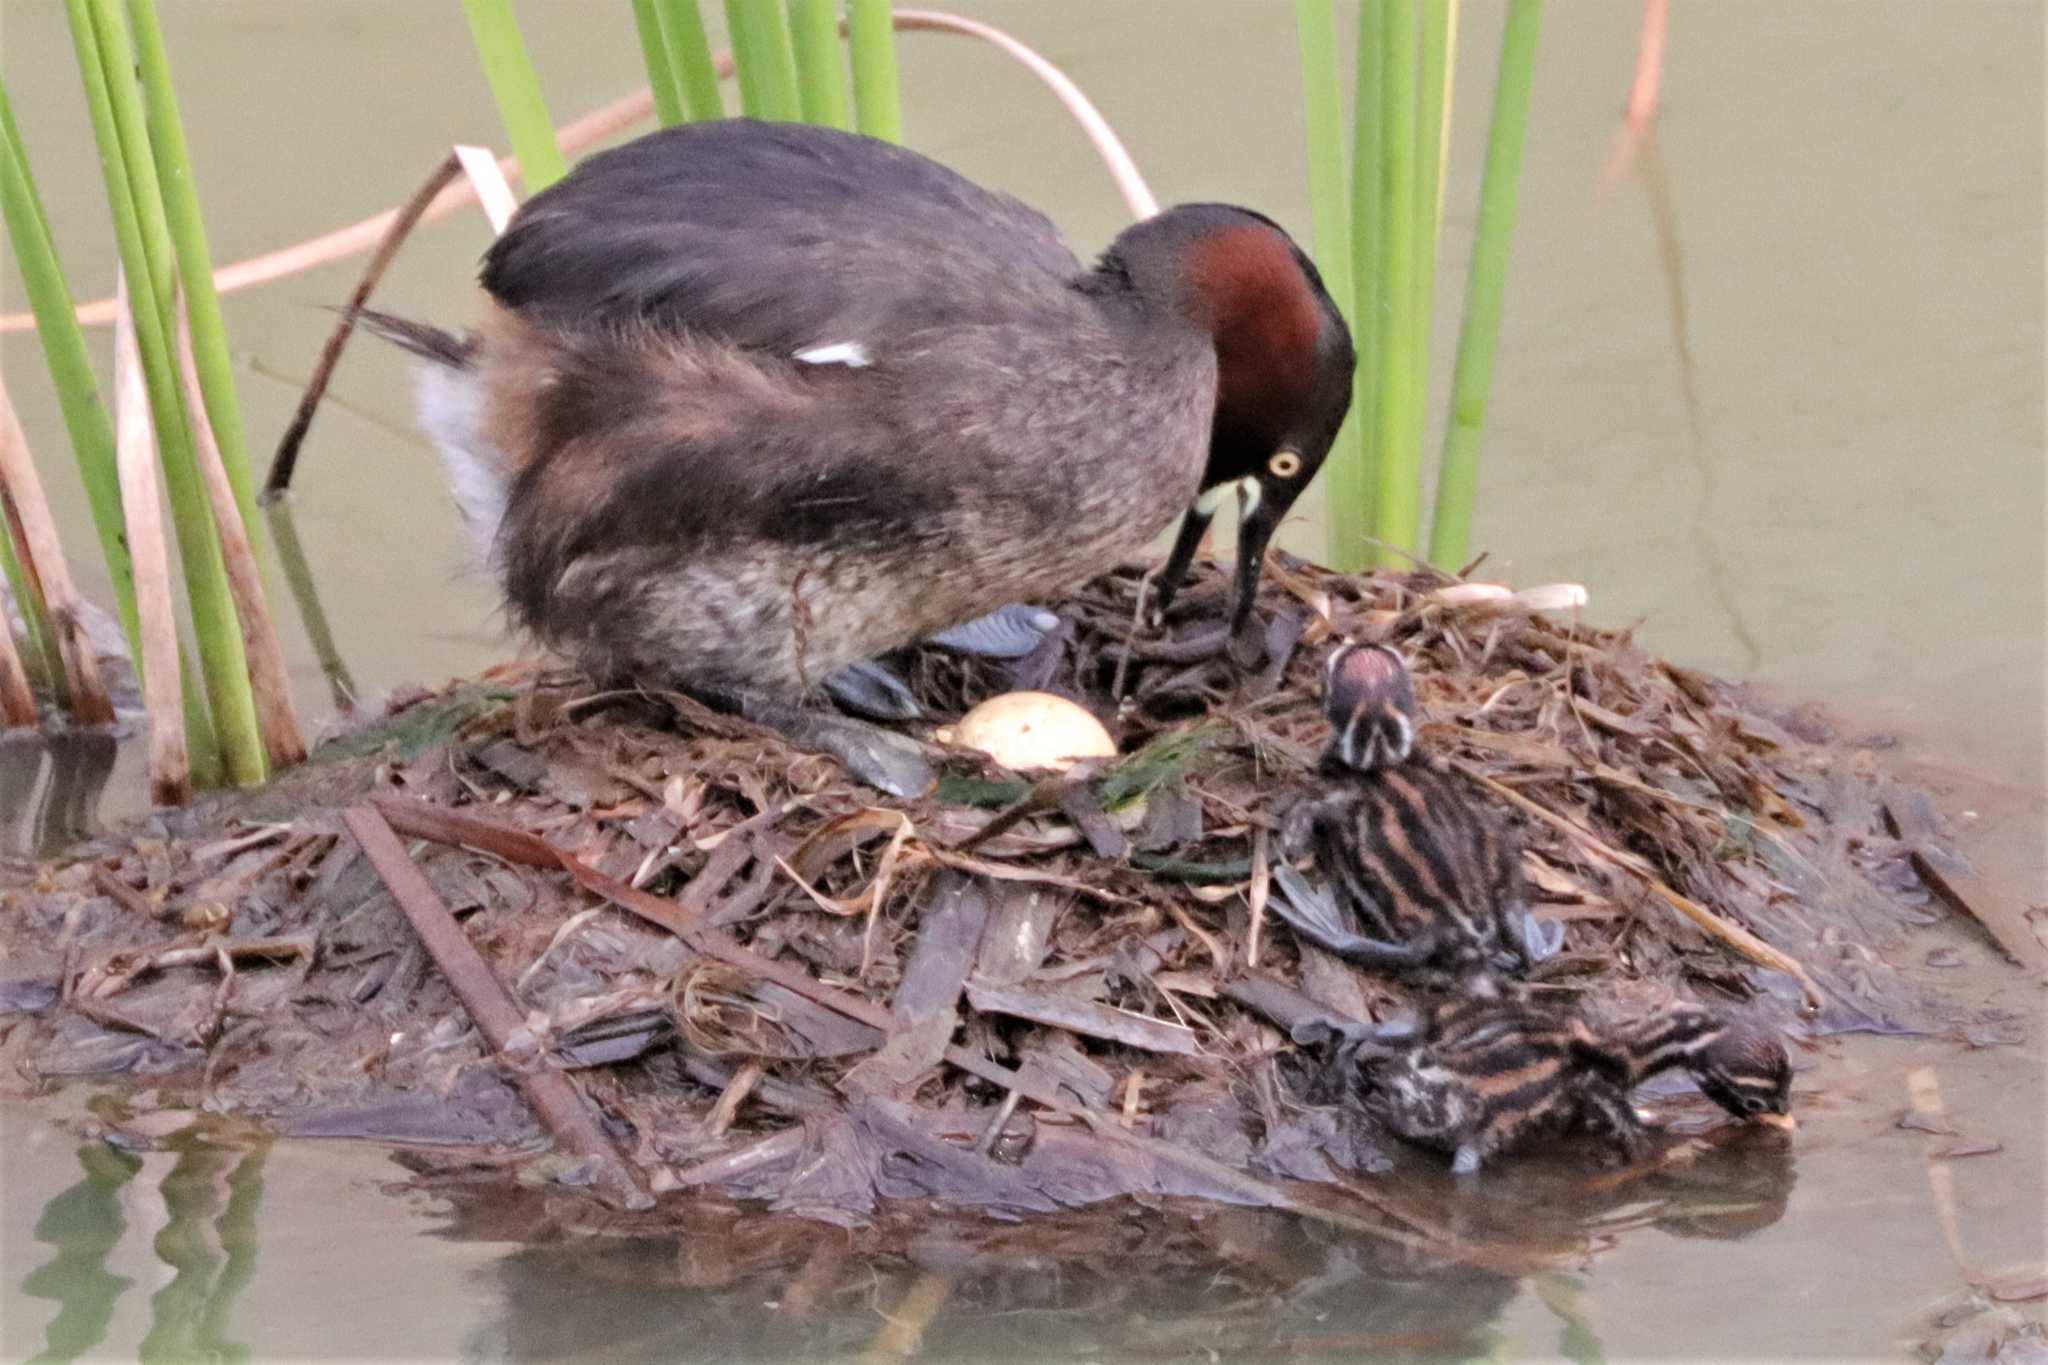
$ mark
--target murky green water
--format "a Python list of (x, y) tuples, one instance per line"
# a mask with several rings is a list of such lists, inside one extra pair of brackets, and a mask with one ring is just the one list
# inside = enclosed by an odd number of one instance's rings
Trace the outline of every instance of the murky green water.
[[(2034, 3), (1788, 5), (1776, 0), (1679, 0), (1656, 159), (1604, 200), (1596, 192), (1633, 56), (1638, 5), (1589, 1), (1549, 6), (1476, 534), (1504, 578), (1587, 583), (1596, 620), (1646, 619), (1644, 639), (1673, 656), (1841, 703), (1990, 789), (2037, 796), (2043, 786), (2043, 19)], [(151, 1152), (130, 1163), (10, 1102), (5, 1111), (4, 1354), (253, 1351), (257, 1356), (787, 1352), (864, 1343), (946, 1254), (878, 1266), (872, 1288), (797, 1323), (778, 1311), (786, 1266), (692, 1289), (669, 1244), (606, 1257), (450, 1233), (461, 1221), (432, 1199), (383, 1191), (401, 1172), (364, 1149), (279, 1145), (254, 1170), (247, 1152)], [(1802, 1131), (1781, 1212), (1731, 1241), (1648, 1220), (1561, 1282), (1432, 1284), (1433, 1351), (1635, 1355), (1886, 1351), (1917, 1307), (1962, 1278), (1933, 1209), (1920, 1135), (1894, 1129), (1907, 1065), (1932, 1060), (1969, 1132), (2005, 1142), (2001, 1154), (1953, 1161), (1963, 1255), (1978, 1267), (2041, 1256), (2041, 1054), (2038, 1030), (2023, 1049), (1865, 1043), (1829, 1049), (1831, 1085)], [(352, 221), (402, 198), (453, 142), (502, 140), (457, 7), (374, 0), (325, 6), (174, 0), (163, 7), (218, 260), (234, 260)], [(1066, 66), (1115, 121), (1162, 200), (1222, 197), (1259, 206), (1305, 234), (1308, 222), (1291, 8), (1274, 0), (976, 0), (962, 8), (1014, 29)], [(355, 347), (305, 450), (297, 513), (349, 667), (366, 692), (467, 671), (504, 655), (487, 586), (459, 575), (460, 530), (429, 452), (409, 430), (403, 365), (387, 349)], [(1286, 1267), (1266, 1290), (1186, 1272), (1116, 1284), (1084, 1264), (953, 1274), (926, 1340), (949, 1353), (1188, 1354), (1206, 1347), (1347, 1354), (1400, 1344), (1396, 1331), (1344, 1305), (1393, 1276), (1363, 1252), (1264, 1227)], [(977, 45), (919, 34), (902, 48), (912, 144), (1049, 209), (1084, 253), (1120, 228), (1123, 210), (1092, 156), (1032, 81)], [(79, 287), (104, 292), (114, 261), (61, 8), (47, 0), (0, 0), (0, 65)], [(252, 435), (272, 440), (360, 263), (351, 261), (227, 300)], [(560, 119), (620, 94), (638, 65), (627, 8), (533, 0), (518, 7)], [(469, 317), (483, 222), (466, 216), (421, 231), (379, 292), (385, 307), (451, 322)], [(86, 519), (33, 339), (5, 334), (0, 357), (89, 590), (101, 596)], [(1457, 90), (1438, 348), (1448, 358), (1472, 216), (1487, 92), (1476, 78)], [(0, 751), (1, 824), (71, 778), (46, 759)], [(1461, 60), (1491, 70), (1501, 5), (1467, 0)], [(308, 714), (324, 714), (326, 687), (295, 623), (286, 639)], [(2022, 899), (2043, 900), (2038, 841), (2009, 866)], [(100, 814), (135, 808), (141, 784), (117, 776)], [(2011, 985), (2008, 1006), (2038, 1016), (2038, 997)], [(24, 306), (9, 264), (3, 306)]]
[[(1737, 1146), (1670, 1174), (1603, 1191), (1585, 1171), (1499, 1171), (1463, 1203), (1468, 1235), (1510, 1210), (1524, 1246), (1546, 1252), (1542, 1270), (1452, 1266), (1286, 1216), (1223, 1208), (1185, 1218), (1127, 1206), (1045, 1238), (982, 1245), (955, 1223), (888, 1238), (886, 1252), (835, 1228), (767, 1229), (710, 1217), (680, 1234), (626, 1237), (584, 1211), (498, 1198), (460, 1200), (410, 1188), (407, 1172), (373, 1149), (346, 1144), (261, 1146), (171, 1138), (160, 1151), (126, 1152), (51, 1124), (49, 1110), (0, 1103), (7, 1199), (0, 1213), (0, 1355), (166, 1356), (768, 1359), (856, 1353), (886, 1339), (890, 1321), (926, 1315), (925, 1352), (938, 1358), (1199, 1358), (1212, 1349), (1230, 1355), (1631, 1358), (1893, 1354), (1929, 1333), (1928, 1315), (1966, 1280), (2039, 1263), (2043, 1248), (2042, 1053), (2038, 1041), (1985, 1056), (1946, 1042), (1837, 1041), (1811, 1062), (1826, 1083), (1801, 1095), (1802, 1126), (1790, 1153)], [(1905, 1067), (1933, 1066), (1958, 1138), (1900, 1130)], [(1929, 1162), (1925, 1155), (1966, 1138), (2004, 1144), (1992, 1155)], [(1929, 1171), (1953, 1181), (1953, 1243)]]

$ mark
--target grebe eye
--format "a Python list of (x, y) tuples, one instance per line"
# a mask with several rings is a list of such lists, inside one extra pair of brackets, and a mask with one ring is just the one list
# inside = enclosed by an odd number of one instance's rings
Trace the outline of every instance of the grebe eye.
[(1758, 1113), (1765, 1107), (1763, 1101), (1754, 1095), (1744, 1097), (1742, 1102), (1745, 1111), (1749, 1113)]
[(1268, 464), (1269, 472), (1275, 477), (1283, 479), (1291, 479), (1299, 473), (1303, 464), (1302, 458), (1298, 453), (1291, 450), (1281, 450), (1271, 457)]

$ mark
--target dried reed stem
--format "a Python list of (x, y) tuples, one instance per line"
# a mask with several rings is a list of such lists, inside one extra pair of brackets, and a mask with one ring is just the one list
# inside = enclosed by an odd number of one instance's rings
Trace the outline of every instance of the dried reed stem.
[(896, 29), (906, 31), (943, 31), (975, 37), (994, 46), (1026, 68), (1052, 91), (1067, 111), (1081, 127), (1109, 171), (1134, 218), (1143, 220), (1159, 213), (1159, 205), (1120, 138), (1096, 106), (1064, 72), (1039, 53), (1001, 29), (952, 14), (919, 10), (900, 10), (893, 15)]
[[(166, 805), (183, 804), (190, 796), (191, 786), (168, 551), (162, 524), (151, 415), (133, 323), (125, 307), (115, 326), (114, 393), (117, 465), (127, 541), (133, 561), (141, 644), (140, 673), (149, 730), (149, 760), (153, 801)], [(117, 287), (116, 298), (125, 296), (125, 279)]]
[(495, 235), (502, 235), (518, 207), (518, 201), (506, 176), (489, 149), (475, 145), (459, 144), (453, 148), (453, 155), (462, 172), (476, 190), (479, 205)]
[(101, 678), (94, 649), (84, 629), (81, 600), (70, 577), (54, 521), (28, 448), (26, 437), (4, 385), (0, 381), (0, 498), (7, 502), (9, 518), (21, 528), (24, 577), (40, 589), (50, 629), (54, 635), (74, 716), (84, 725), (112, 724), (116, 716)]
[(28, 677), (15, 644), (11, 624), (0, 619), (0, 727), (33, 727), (39, 723), (39, 712)]

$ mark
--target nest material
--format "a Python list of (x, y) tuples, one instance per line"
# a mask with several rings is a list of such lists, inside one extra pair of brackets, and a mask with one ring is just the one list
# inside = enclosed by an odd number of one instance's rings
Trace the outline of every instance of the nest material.
[[(1404, 1008), (1405, 987), (1301, 944), (1263, 913), (1270, 828), (1326, 741), (1317, 665), (1336, 636), (1390, 642), (1410, 659), (1425, 717), (1421, 742), (1521, 821), (1537, 911), (1566, 921), (1566, 950), (1538, 971), (1537, 989), (1578, 994), (1590, 1010), (1638, 1010), (1679, 991), (1746, 1005), (1798, 1033), (1923, 1026), (1930, 1017), (1876, 950), (1934, 915), (1883, 812), (1904, 799), (1807, 717), (1772, 716), (1730, 686), (1641, 653), (1626, 634), (1450, 599), (1432, 573), (1347, 578), (1277, 555), (1265, 588), (1265, 661), (1248, 672), (1216, 653), (1228, 584), (1214, 570), (1197, 577), (1161, 632), (1137, 630), (1139, 574), (1108, 575), (1061, 608), (1062, 628), (1031, 658), (1001, 666), (924, 649), (899, 661), (937, 723), (1006, 687), (1053, 689), (1098, 711), (1124, 756), (1054, 781), (1031, 782), (960, 755), (930, 797), (898, 803), (850, 783), (834, 763), (677, 697), (592, 694), (572, 681), (507, 676), (410, 703), (276, 786), (76, 851), (10, 896), (0, 1012), (10, 1062), (41, 1077), (119, 1073), (203, 1084), (215, 1105), (271, 1116), (286, 1131), (475, 1145), (533, 1137), (533, 1118), (504, 1081), (522, 1067), (572, 1067), (648, 1184), (720, 1187), (839, 1222), (873, 1216), (879, 1198), (923, 1197), (1021, 1214), (1141, 1191), (1258, 1201), (1285, 1182), (1386, 1168), (1385, 1146), (1347, 1114), (1318, 1106), (1279, 1030), (1234, 1000), (1229, 984), (1253, 963), (1331, 1009), (1365, 1018)], [(337, 815), (370, 791), (472, 812), (545, 840), (581, 877), (448, 846), (415, 849), (421, 869), (525, 1014), (496, 1063)], [(792, 990), (592, 897), (602, 878), (685, 908), (730, 943), (802, 973), (818, 989)], [(819, 1001), (834, 992), (869, 1002), (866, 1023)]]

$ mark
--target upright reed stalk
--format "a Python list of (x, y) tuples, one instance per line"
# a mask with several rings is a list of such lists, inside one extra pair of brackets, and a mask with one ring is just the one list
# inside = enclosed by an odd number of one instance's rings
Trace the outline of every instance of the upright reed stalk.
[[(1330, 296), (1355, 327), (1356, 312), (1342, 104), (1336, 49), (1337, 36), (1334, 0), (1296, 0), (1296, 18), (1301, 58), (1308, 147), (1308, 165), (1316, 263)], [(1325, 466), (1326, 556), (1331, 566), (1350, 573), (1364, 568), (1368, 524), (1364, 515), (1367, 483), (1360, 438), (1361, 425), (1355, 411), (1342, 427)]]
[(698, 0), (655, 0), (670, 61), (688, 118), (697, 121), (720, 118), (725, 112), (719, 76)]
[(71, 579), (52, 514), (20, 424), (4, 384), (0, 382), (0, 497), (10, 533), (18, 537), (19, 567), (25, 591), (20, 601), (40, 606), (45, 634), (46, 661), (59, 666), (51, 670), (79, 723), (90, 725), (111, 724), (116, 717), (99, 672), (96, 653), (84, 627), (84, 604)]
[(1375, 527), (1374, 512), (1383, 449), (1380, 417), (1382, 353), (1387, 331), (1384, 301), (1385, 169), (1384, 105), (1380, 96), (1387, 17), (1383, 0), (1360, 0), (1354, 112), (1351, 218), (1355, 301), (1352, 313), (1357, 358), (1351, 419), (1360, 433), (1359, 482), (1344, 489), (1352, 524), (1361, 527), (1349, 553), (1338, 563), (1363, 568), (1370, 559), (1365, 541)]
[(1422, 25), (1418, 87), (1415, 216), (1417, 254), (1414, 345), (1419, 349), (1415, 370), (1420, 386), (1414, 397), (1418, 447), (1427, 400), (1427, 373), (1433, 333), (1433, 309), (1437, 267), (1442, 173), (1448, 141), (1448, 109), (1452, 0), (1422, 0)]
[(242, 783), (261, 782), (267, 771), (240, 632), (209, 507), (199, 480), (177, 376), (176, 353), (169, 321), (175, 266), (138, 92), (131, 75), (135, 65), (120, 11), (111, 0), (66, 0), (88, 105), (100, 151), (120, 256), (129, 278), (138, 340), (214, 726), (229, 779)]
[(802, 117), (806, 122), (841, 129), (849, 128), (844, 62), (841, 51), (837, 0), (790, 0), (789, 11)]
[(1419, 390), (1426, 375), (1426, 358), (1417, 356), (1415, 345), (1417, 243), (1415, 233), (1417, 48), (1414, 0), (1379, 0), (1385, 15), (1380, 57), (1382, 171), (1381, 312), (1384, 328), (1379, 339), (1378, 464), (1373, 518), (1381, 563), (1401, 563), (1400, 552), (1418, 549), (1420, 514)]
[[(210, 736), (202, 725), (188, 739), (186, 720), (196, 709), (194, 693), (181, 687), (175, 664), (179, 651), (168, 554), (163, 533), (149, 403), (131, 310), (124, 307), (115, 320), (114, 393), (119, 464), (128, 538), (134, 554), (142, 622), (142, 646), (135, 656), (148, 722), (150, 776), (153, 799), (162, 804), (180, 804), (189, 797), (192, 783), (192, 740), (211, 748)], [(125, 286), (117, 289), (117, 297), (127, 302)]]
[(127, 0), (146, 106), (148, 130), (166, 217), (189, 312), (193, 349), (206, 414), (232, 487), (240, 517), (253, 536), (257, 530), (255, 490), (225, 324), (213, 277), (213, 267), (167, 52), (153, 0)]
[(175, 323), (178, 334), (180, 375), (192, 419), (194, 451), (202, 483), (217, 526), (228, 582), (242, 630), (253, 698), (268, 758), (273, 767), (291, 767), (306, 759), (307, 748), (292, 703), (288, 672), (249, 535), (242, 521), (222, 454), (207, 420), (188, 317), (181, 310)]
[(785, 11), (775, 0), (727, 0), (725, 5), (743, 112), (752, 118), (794, 122), (801, 117), (795, 61)]
[(132, 659), (142, 657), (131, 559), (124, 533), (113, 424), (101, 400), (91, 359), (74, 308), (73, 297), (55, 252), (54, 240), (4, 88), (0, 85), (0, 208), (36, 321), (40, 341), (87, 498)]
[(537, 193), (567, 173), (567, 164), (556, 142), (553, 125), (530, 56), (508, 0), (462, 0), (477, 50), (514, 152), (518, 157), (529, 194)]
[[(69, 698), (64, 679), (60, 651), (39, 584), (30, 571), (26, 537), (4, 488), (0, 488), (0, 575), (4, 577), (24, 626), (23, 641), (27, 653), (16, 661), (24, 670), (25, 685), (30, 676), (43, 682), (61, 708), (67, 706)], [(32, 699), (27, 720), (18, 723), (35, 724), (39, 718)], [(11, 637), (12, 625), (0, 620), (0, 632)]]
[(687, 121), (686, 105), (662, 29), (661, 17), (655, 0), (632, 0), (632, 10), (658, 122), (664, 129)]
[[(0, 727), (12, 728), (33, 727), (39, 723), (39, 711), (22, 658), (17, 649), (11, 623), (0, 618)], [(11, 568), (13, 559), (12, 550), (5, 546), (6, 537), (0, 537), (0, 556)]]
[(890, 0), (848, 0), (848, 34), (853, 77), (856, 125), (861, 133), (892, 142), (902, 142), (903, 133), (898, 68)]
[(1429, 556), (1438, 567), (1455, 568), (1467, 561), (1472, 511), (1476, 497), (1478, 461), (1499, 332), (1531, 98), (1543, 0), (1510, 0), (1491, 122), (1474, 249), (1452, 386), (1451, 412), (1446, 432)]

